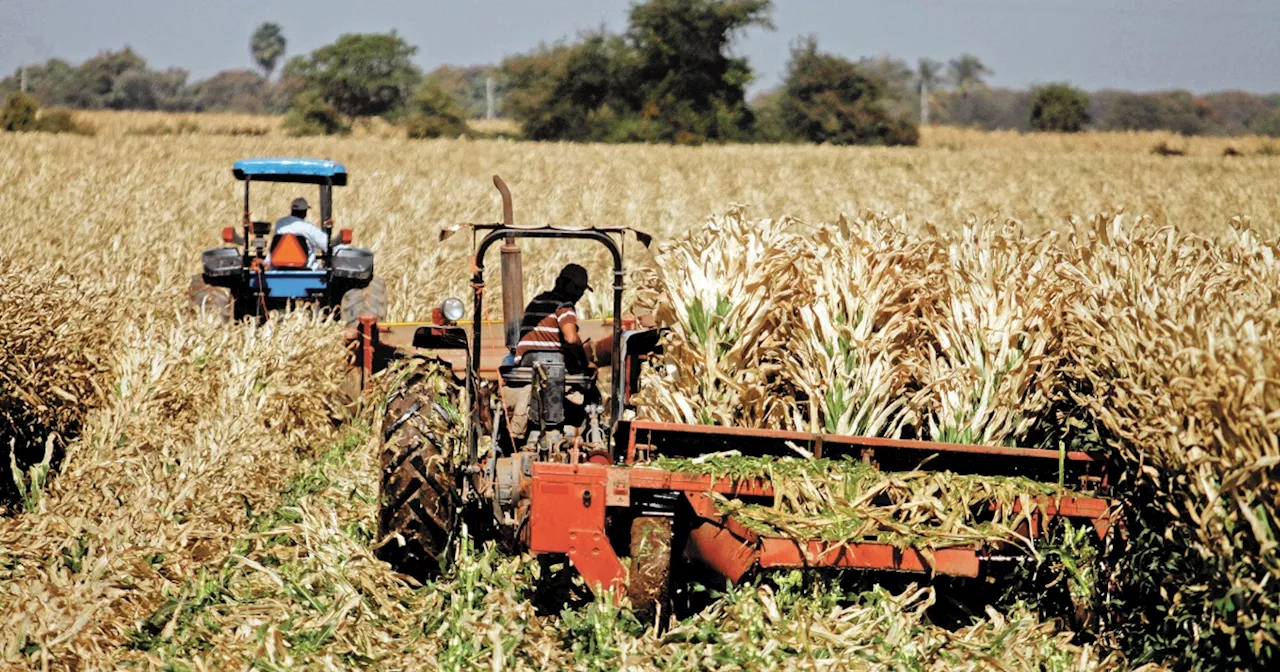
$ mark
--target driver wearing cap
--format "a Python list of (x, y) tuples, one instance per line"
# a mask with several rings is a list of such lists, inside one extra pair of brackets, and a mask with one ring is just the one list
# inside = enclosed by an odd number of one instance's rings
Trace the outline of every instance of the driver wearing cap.
[(522, 319), (516, 356), (521, 365), (529, 365), (537, 361), (553, 361), (564, 362), (568, 371), (585, 371), (591, 366), (578, 331), (578, 322), (575, 304), (583, 295), (586, 290), (590, 290), (587, 271), (580, 265), (568, 264), (561, 271), (552, 290), (539, 293), (528, 305)]
[(304, 198), (299, 197), (292, 201), (290, 215), (280, 218), (275, 224), (275, 235), (292, 234), (307, 241), (308, 245), (308, 265), (315, 269), (318, 263), (317, 258), (327, 250), (329, 242), (322, 229), (305, 219), (309, 206)]

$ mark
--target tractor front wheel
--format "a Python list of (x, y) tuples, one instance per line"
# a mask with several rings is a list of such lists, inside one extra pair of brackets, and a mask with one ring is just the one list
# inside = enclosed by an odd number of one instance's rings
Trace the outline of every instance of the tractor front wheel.
[(383, 426), (384, 444), (381, 459), (382, 470), (377, 555), (401, 572), (420, 578), (437, 575), (446, 564), (451, 540), (457, 525), (458, 498), (448, 456), (444, 446), (447, 439), (431, 426), (434, 419), (428, 415), (440, 412), (428, 396), (406, 394), (393, 399), (388, 406)]
[(227, 288), (209, 285), (200, 273), (192, 276), (188, 290), (189, 305), (197, 315), (204, 313), (217, 314), (225, 321), (231, 320), (234, 316), (234, 300), (230, 292)]
[(340, 317), (344, 326), (350, 328), (355, 327), (361, 317), (372, 316), (379, 320), (386, 319), (386, 294), (385, 283), (381, 277), (375, 277), (365, 286), (348, 290), (343, 295), (340, 307)]

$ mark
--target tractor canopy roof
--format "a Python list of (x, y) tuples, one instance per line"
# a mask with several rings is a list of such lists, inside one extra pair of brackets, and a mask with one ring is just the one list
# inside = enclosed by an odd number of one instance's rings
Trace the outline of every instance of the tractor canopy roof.
[(344, 186), (347, 182), (347, 171), (345, 165), (329, 160), (294, 158), (256, 158), (237, 161), (232, 170), (236, 179), (243, 180), (317, 184), (331, 184), (335, 186)]

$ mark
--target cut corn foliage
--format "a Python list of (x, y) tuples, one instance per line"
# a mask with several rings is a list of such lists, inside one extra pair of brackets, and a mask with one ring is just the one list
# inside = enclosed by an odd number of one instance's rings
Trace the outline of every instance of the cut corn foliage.
[[(1280, 603), (1269, 588), (1280, 580), (1277, 470), (1280, 460), (1280, 251), (1239, 217), (1225, 234), (1211, 240), (1117, 215), (1096, 216), (1064, 237), (1052, 232), (1031, 236), (1016, 224), (970, 223), (951, 234), (931, 227), (905, 234), (901, 221), (871, 215), (831, 227), (780, 220), (751, 221), (736, 210), (662, 249), (647, 277), (648, 303), (675, 321), (649, 387), (640, 394), (639, 416), (668, 421), (774, 426), (783, 418), (796, 428), (882, 436), (914, 435), (938, 441), (1084, 448), (1117, 465), (1113, 488), (1131, 524), (1127, 537), (1113, 540), (1110, 620), (1114, 636), (1143, 657), (1178, 656), (1245, 666), (1275, 662), (1280, 638)], [(846, 474), (799, 480), (802, 500), (786, 490), (772, 508), (744, 507), (734, 513), (795, 536), (836, 538), (890, 530), (865, 509), (849, 506), (860, 498), (832, 487), (849, 479)], [(760, 338), (708, 342), (677, 307), (697, 305), (708, 291), (724, 306), (752, 305), (752, 320), (771, 325)], [(891, 500), (893, 506), (933, 508), (934, 521), (963, 519), (975, 483), (939, 475), (884, 475), (880, 484), (920, 483), (924, 494)], [(758, 264), (806, 269), (798, 276), (764, 273), (762, 284), (714, 282), (681, 262), (695, 249), (705, 258), (736, 258), (745, 241), (782, 241), (752, 252)], [(741, 312), (718, 313), (711, 330), (732, 336), (747, 332)], [(1008, 529), (968, 530), (967, 541), (1008, 538)], [(705, 399), (717, 383), (735, 395)], [(882, 266), (880, 258), (901, 251), (912, 253)], [(778, 473), (779, 464), (738, 467)], [(953, 485), (953, 500), (931, 496)]]
[[(930, 621), (946, 588), (840, 590), (783, 576), (733, 589), (662, 633), (603, 600), (542, 610), (544, 568), (487, 548), (459, 548), (454, 568), (437, 583), (417, 585), (374, 558), (379, 448), (368, 407), (335, 430), (332, 398), (343, 362), (337, 330), (301, 316), (236, 327), (179, 316), (200, 253), (243, 214), (230, 162), (248, 156), (328, 156), (348, 164), (353, 180), (334, 196), (336, 220), (377, 253), (393, 320), (424, 320), (444, 296), (468, 293), (465, 236), (435, 242), (441, 223), (496, 220), (495, 171), (512, 184), (518, 222), (627, 225), (649, 232), (668, 245), (643, 281), (642, 298), (673, 325), (666, 367), (647, 377), (643, 413), (669, 420), (1101, 449), (1120, 462), (1131, 535), (1104, 549), (1113, 575), (1096, 577), (1108, 603), (1091, 633), (1103, 644), (1118, 642), (1131, 657), (1205, 668), (1274, 666), (1276, 617), (1276, 245), (1278, 159), (1241, 144), (1250, 155), (1224, 160), (1217, 139), (1188, 139), (1189, 155), (1174, 161), (1149, 155), (1153, 135), (1026, 136), (924, 128), (922, 148), (572, 146), (479, 141), (412, 142), (371, 132), (343, 139), (281, 139), (276, 119), (190, 115), (201, 133), (160, 137), (130, 134), (134, 128), (179, 126), (186, 117), (102, 112), (87, 115), (98, 137), (0, 134), (0, 206), (7, 232), (0, 244), (0, 404), (2, 445), (28, 443), (11, 496), (26, 508), (0, 519), (0, 661), (14, 669), (796, 669), (1088, 669), (1124, 663), (1026, 606), (1007, 606), (950, 629)], [(564, 262), (584, 263), (599, 289), (581, 302), (584, 314), (607, 315), (608, 258), (597, 248), (532, 242), (525, 248), (526, 298), (548, 285)], [(783, 522), (808, 535), (834, 487), (810, 477)], [(955, 501), (940, 491), (934, 501), (878, 513), (892, 536), (906, 520), (934, 523)], [(256, 219), (285, 215), (294, 188), (255, 185)], [(1088, 543), (1036, 544), (1045, 561), (1091, 568)], [(1150, 215), (1153, 223), (1083, 215), (1120, 206)], [(1252, 215), (1265, 231), (1224, 230), (1236, 214)], [(863, 209), (912, 216), (855, 215), (829, 224), (801, 224)], [(650, 254), (629, 241), (628, 267), (648, 262)], [(934, 477), (894, 474), (913, 493)], [(795, 215), (763, 224), (746, 212)], [(709, 212), (723, 212), (708, 229), (696, 223)], [(1026, 222), (1005, 231), (1004, 215)]]
[(0, 253), (0, 353), (0, 500), (0, 507), (37, 498), (48, 470), (55, 467), (68, 441), (76, 436), (87, 412), (101, 403), (114, 344), (112, 329), (98, 318), (108, 301), (101, 291), (90, 283), (75, 278), (61, 266), (27, 266)]
[(1037, 511), (1037, 496), (1066, 496), (1070, 493), (1055, 486), (1015, 477), (985, 477), (921, 471), (886, 473), (858, 461), (817, 459), (726, 457), (707, 460), (687, 459), (658, 459), (653, 466), (734, 479), (768, 479), (775, 493), (773, 505), (746, 504), (716, 496), (719, 508), (761, 534), (844, 543), (880, 541), (902, 548), (913, 547), (927, 554), (933, 549), (957, 546), (1016, 544), (1035, 554), (1033, 542), (1015, 531)]

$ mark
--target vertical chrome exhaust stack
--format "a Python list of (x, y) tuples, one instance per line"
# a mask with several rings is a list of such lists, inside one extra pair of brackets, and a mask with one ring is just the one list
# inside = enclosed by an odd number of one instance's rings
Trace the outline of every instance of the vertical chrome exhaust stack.
[[(507, 235), (500, 250), (505, 346), (514, 354), (518, 343), (520, 324), (524, 308), (522, 261), (521, 250), (515, 242), (514, 236)], [(493, 175), (494, 186), (500, 191), (503, 203), (503, 224), (507, 226), (514, 224), (512, 198), (508, 187), (499, 176)]]

